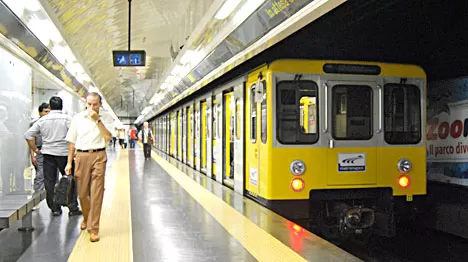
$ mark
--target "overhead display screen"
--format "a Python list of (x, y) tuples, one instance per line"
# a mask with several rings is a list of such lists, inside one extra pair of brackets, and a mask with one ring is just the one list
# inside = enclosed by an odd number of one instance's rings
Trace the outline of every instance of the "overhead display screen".
[(120, 51), (118, 51), (114, 50), (113, 53), (113, 59), (114, 67), (129, 66), (145, 66), (146, 58), (146, 52), (143, 50)]

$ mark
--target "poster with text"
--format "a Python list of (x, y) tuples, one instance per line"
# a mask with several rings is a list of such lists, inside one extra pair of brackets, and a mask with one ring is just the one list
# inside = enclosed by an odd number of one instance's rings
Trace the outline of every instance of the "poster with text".
[(428, 89), (427, 112), (428, 119), (427, 122), (427, 176), (429, 180), (460, 185), (468, 186), (468, 84), (468, 78), (459, 78), (450, 80), (440, 81), (429, 84)]

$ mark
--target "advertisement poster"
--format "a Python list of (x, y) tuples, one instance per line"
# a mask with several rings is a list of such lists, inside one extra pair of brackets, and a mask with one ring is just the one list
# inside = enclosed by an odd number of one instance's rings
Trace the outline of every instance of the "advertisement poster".
[(459, 185), (468, 186), (468, 84), (468, 78), (459, 78), (431, 83), (428, 87), (427, 114), (428, 119), (427, 124), (427, 176), (429, 180)]

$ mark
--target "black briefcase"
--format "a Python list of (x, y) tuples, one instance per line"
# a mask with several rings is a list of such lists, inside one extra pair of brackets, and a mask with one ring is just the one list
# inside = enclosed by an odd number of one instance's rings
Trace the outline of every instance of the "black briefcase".
[(72, 196), (73, 178), (74, 180), (73, 176), (64, 175), (63, 174), (57, 183), (56, 182), (55, 189), (54, 200), (55, 204), (62, 206), (68, 206), (70, 203)]

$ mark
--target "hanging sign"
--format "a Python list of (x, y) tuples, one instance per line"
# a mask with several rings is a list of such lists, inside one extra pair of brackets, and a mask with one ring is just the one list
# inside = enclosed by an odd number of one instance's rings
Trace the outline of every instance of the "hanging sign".
[(114, 67), (129, 66), (145, 66), (146, 58), (146, 52), (143, 50), (136, 50), (126, 51), (114, 50), (113, 53), (113, 59)]

